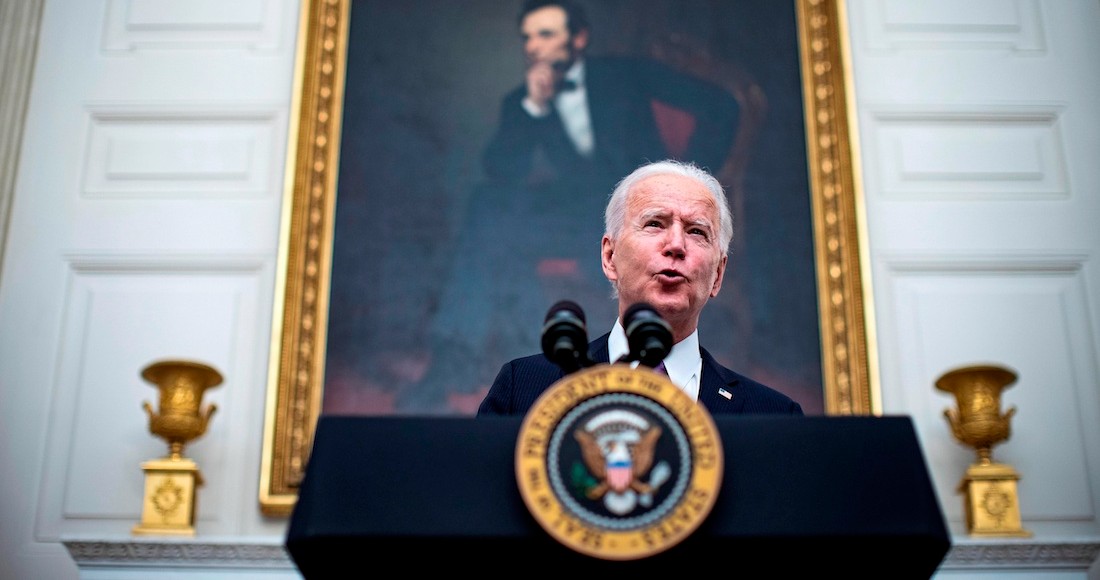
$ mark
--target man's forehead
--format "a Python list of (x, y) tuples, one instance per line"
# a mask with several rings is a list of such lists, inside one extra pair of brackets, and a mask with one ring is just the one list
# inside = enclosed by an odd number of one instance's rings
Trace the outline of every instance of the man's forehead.
[(563, 8), (556, 6), (546, 6), (528, 13), (523, 19), (521, 28), (524, 32), (529, 34), (541, 30), (566, 30), (566, 14)]
[(639, 182), (631, 189), (627, 204), (636, 211), (651, 213), (663, 209), (686, 206), (708, 214), (717, 213), (718, 208), (713, 196), (705, 186), (693, 179), (675, 175), (654, 175)]

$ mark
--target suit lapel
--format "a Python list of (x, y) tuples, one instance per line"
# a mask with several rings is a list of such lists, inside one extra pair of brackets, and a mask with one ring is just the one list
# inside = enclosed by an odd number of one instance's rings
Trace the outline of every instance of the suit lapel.
[[(719, 364), (704, 348), (700, 348), (702, 359), (702, 368), (700, 380), (699, 402), (705, 406), (709, 412), (742, 413), (745, 402), (744, 398), (738, 395), (737, 378)], [(728, 399), (725, 394), (729, 395)]]
[[(745, 401), (743, 397), (739, 397), (737, 388), (738, 379), (734, 374), (720, 365), (705, 348), (700, 347), (702, 362), (699, 395), (699, 402), (705, 406), (709, 412), (742, 413)], [(589, 343), (589, 358), (595, 363), (609, 363), (608, 333)], [(723, 392), (728, 393), (730, 398), (724, 397)]]
[(597, 364), (602, 363), (608, 363), (610, 359), (608, 342), (610, 333), (609, 332), (590, 342), (588, 355), (590, 360)]

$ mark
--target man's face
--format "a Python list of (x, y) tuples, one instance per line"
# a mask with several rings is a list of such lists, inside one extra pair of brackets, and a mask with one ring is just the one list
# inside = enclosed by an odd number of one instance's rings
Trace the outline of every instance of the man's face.
[(587, 31), (579, 31), (577, 35), (571, 36), (567, 26), (567, 14), (560, 6), (548, 6), (533, 11), (525, 16), (521, 25), (521, 34), (524, 44), (524, 53), (529, 66), (538, 63), (547, 63), (553, 65), (559, 72), (563, 72), (571, 66), (576, 57), (585, 47), (587, 40)]
[(643, 300), (653, 306), (672, 326), (678, 341), (695, 329), (700, 312), (707, 301), (719, 293), (727, 258), (718, 243), (719, 211), (712, 195), (703, 185), (688, 177), (668, 174), (651, 176), (637, 183), (628, 194), (625, 225), (616, 240), (603, 237), (602, 258), (605, 275), (619, 286), (620, 311)]

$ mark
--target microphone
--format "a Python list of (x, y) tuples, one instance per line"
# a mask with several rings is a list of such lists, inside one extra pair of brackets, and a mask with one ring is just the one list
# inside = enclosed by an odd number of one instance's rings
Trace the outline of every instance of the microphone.
[(545, 356), (560, 367), (567, 375), (591, 364), (587, 355), (588, 342), (584, 312), (577, 303), (567, 300), (563, 300), (554, 304), (546, 315), (542, 332), (541, 344)]
[(644, 302), (631, 305), (625, 312), (623, 316), (623, 323), (629, 347), (629, 352), (623, 360), (629, 362), (637, 360), (641, 364), (651, 368), (655, 367), (667, 356), (671, 349), (673, 341), (671, 327), (652, 306)]

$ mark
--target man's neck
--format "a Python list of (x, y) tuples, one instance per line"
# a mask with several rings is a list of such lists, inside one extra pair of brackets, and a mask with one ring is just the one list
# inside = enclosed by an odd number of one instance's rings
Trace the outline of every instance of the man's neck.
[[(610, 362), (614, 362), (619, 358), (629, 353), (629, 345), (626, 336), (625, 329), (622, 324), (621, 318), (618, 318), (611, 330), (608, 341), (609, 355)], [(693, 338), (694, 343), (698, 344), (697, 329), (680, 338), (676, 338), (675, 332), (673, 335), (673, 341), (672, 350), (676, 350), (689, 338)]]

